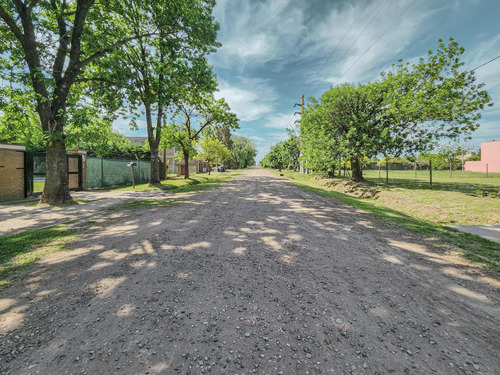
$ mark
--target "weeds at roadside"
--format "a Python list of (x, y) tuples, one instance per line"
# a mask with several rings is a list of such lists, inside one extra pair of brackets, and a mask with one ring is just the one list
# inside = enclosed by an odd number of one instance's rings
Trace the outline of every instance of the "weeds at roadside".
[(37, 230), (31, 230), (8, 236), (0, 237), (0, 290), (10, 285), (11, 280), (19, 271), (27, 269), (32, 266), (40, 259), (54, 252), (65, 250), (77, 237), (76, 230), (67, 228), (67, 223)]
[(330, 190), (324, 186), (316, 185), (318, 183), (309, 179), (303, 180), (293, 179), (293, 183), (309, 191), (334, 198), (350, 205), (356, 208), (373, 214), (381, 220), (384, 224), (401, 228), (420, 235), (425, 238), (433, 238), (432, 243), (436, 246), (458, 251), (467, 259), (485, 265), (499, 277), (500, 275), (500, 244), (493, 242), (472, 234), (461, 232), (451, 228), (435, 223), (417, 218), (396, 210), (376, 204), (373, 200), (349, 195), (341, 192)]
[(125, 210), (142, 209), (146, 209), (160, 207), (170, 207), (178, 203), (171, 200), (163, 199), (143, 199), (139, 200), (131, 201), (108, 208), (109, 211)]

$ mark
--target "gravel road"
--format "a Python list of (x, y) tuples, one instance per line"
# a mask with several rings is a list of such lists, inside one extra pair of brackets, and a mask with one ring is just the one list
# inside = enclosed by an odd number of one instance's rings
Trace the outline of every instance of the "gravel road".
[(500, 374), (500, 284), (456, 255), (443, 253), (415, 236), (380, 224), (369, 215), (355, 210), (335, 200), (304, 191), (287, 181), (256, 168), (246, 172), (216, 190), (195, 195), (170, 207), (105, 213), (66, 251), (54, 254), (45, 259), (23, 279), (16, 282), (0, 295), (0, 374), (10, 374), (407, 374)]

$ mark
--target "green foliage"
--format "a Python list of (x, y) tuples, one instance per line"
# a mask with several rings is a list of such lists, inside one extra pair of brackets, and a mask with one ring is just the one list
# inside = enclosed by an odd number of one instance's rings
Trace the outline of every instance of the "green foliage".
[[(0, 287), (9, 285), (7, 278), (19, 270), (31, 265), (39, 259), (45, 254), (51, 251), (64, 249), (67, 244), (75, 238), (75, 232), (64, 225), (59, 225), (38, 230), (32, 230), (8, 236), (0, 237)], [(44, 247), (44, 251), (39, 250), (40, 247)]]
[[(238, 119), (236, 115), (232, 113), (229, 106), (224, 99), (215, 100), (212, 94), (208, 93), (202, 96), (199, 92), (193, 93), (194, 92), (186, 93), (186, 97), (179, 101), (176, 105), (176, 121), (166, 127), (166, 137), (165, 144), (169, 146), (178, 146), (181, 150), (185, 160), (197, 152), (196, 143), (201, 137), (204, 134), (208, 136), (213, 135), (215, 131), (223, 125), (233, 129), (238, 128)], [(186, 173), (184, 177), (189, 178), (189, 168), (185, 168)]]
[(228, 157), (226, 166), (230, 168), (247, 168), (251, 166), (255, 165), (255, 159), (257, 152), (255, 144), (247, 137), (242, 136), (232, 135), (231, 140), (230, 156)]
[(44, 146), (43, 133), (42, 129), (39, 125), (40, 119), (33, 106), (33, 98), (22, 91), (8, 86), (4, 86), (0, 88), (0, 142), (11, 143), (15, 143), (25, 145), (27, 150), (32, 151), (44, 151)]
[(215, 161), (219, 160), (221, 161), (229, 158), (231, 154), (230, 152), (223, 143), (223, 142), (215, 138), (207, 137), (199, 142), (198, 156), (202, 159), (209, 163), (209, 169)]
[[(328, 173), (350, 160), (353, 180), (362, 180), (362, 161), (380, 154), (397, 156), (414, 154), (427, 150), (442, 138), (452, 140), (465, 139), (479, 126), (478, 122), (483, 108), (492, 105), (491, 100), (486, 91), (482, 90), (484, 84), (476, 84), (474, 71), (461, 71), (463, 64), (459, 59), (465, 50), (451, 38), (449, 44), (445, 45), (441, 40), (436, 52), (429, 51), (427, 59), (421, 58), (418, 63), (410, 65), (401, 61), (395, 66), (395, 72), (383, 73), (377, 82), (356, 86), (345, 84), (332, 88), (323, 94), (319, 101), (312, 98), (301, 121), (301, 150), (304, 167)], [(457, 154), (465, 155), (464, 150), (444, 150), (440, 153), (445, 163), (457, 164)], [(283, 164), (279, 150), (272, 150), (273, 155), (264, 161), (271, 165)]]

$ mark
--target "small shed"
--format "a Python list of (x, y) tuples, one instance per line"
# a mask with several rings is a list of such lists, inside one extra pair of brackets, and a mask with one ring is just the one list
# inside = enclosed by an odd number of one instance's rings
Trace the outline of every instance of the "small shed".
[(25, 159), (25, 146), (12, 144), (0, 144), (0, 201), (6, 201), (17, 200), (25, 198), (25, 175), (24, 171)]

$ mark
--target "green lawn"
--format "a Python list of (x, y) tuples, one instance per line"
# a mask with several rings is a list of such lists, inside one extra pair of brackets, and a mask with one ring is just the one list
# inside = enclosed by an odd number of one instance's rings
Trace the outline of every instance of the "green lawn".
[(18, 272), (29, 267), (45, 256), (53, 252), (66, 249), (68, 244), (75, 240), (77, 233), (73, 230), (67, 228), (66, 224), (62, 224), (38, 230), (30, 230), (13, 235), (0, 237), (0, 290), (10, 285), (10, 279), (15, 276)]
[(462, 252), (468, 259), (487, 264), (500, 276), (500, 245), (476, 236), (456, 231), (442, 225), (451, 224), (500, 224), (500, 198), (493, 198), (476, 195), (475, 191), (481, 188), (492, 192), (500, 190), (500, 175), (487, 178), (484, 175), (458, 172), (450, 179), (449, 172), (439, 172), (434, 174), (434, 189), (430, 190), (424, 176), (413, 181), (413, 172), (390, 171), (390, 183), (386, 184), (378, 179), (378, 171), (369, 171), (365, 175), (368, 181), (362, 184), (354, 183), (338, 178), (329, 179), (317, 176), (285, 172), (285, 176), (293, 177), (292, 182), (309, 190), (338, 199), (353, 206), (374, 214), (388, 224), (401, 227), (430, 239), (437, 239), (438, 245)]
[(36, 192), (43, 192), (44, 187), (45, 183), (45, 181), (34, 181), (33, 191)]
[(241, 170), (236, 170), (229, 173), (211, 173), (209, 176), (208, 173), (196, 174), (190, 174), (190, 179), (185, 179), (184, 176), (174, 176), (170, 175), (166, 180), (161, 181), (161, 186), (151, 186), (147, 183), (136, 184), (134, 189), (131, 185), (121, 186), (117, 186), (105, 188), (102, 190), (132, 191), (171, 190), (176, 189), (177, 193), (182, 187), (182, 191), (186, 191), (201, 190), (199, 189), (188, 189), (195, 185), (203, 184), (206, 189), (210, 184), (215, 185), (226, 181), (236, 176), (242, 172)]

